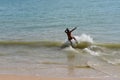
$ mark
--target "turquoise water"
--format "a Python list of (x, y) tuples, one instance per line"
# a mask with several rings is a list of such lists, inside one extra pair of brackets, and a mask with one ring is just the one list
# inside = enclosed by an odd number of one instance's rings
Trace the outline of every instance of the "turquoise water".
[(65, 28), (70, 28), (77, 27), (79, 28), (75, 31), (74, 35), (78, 35), (78, 36), (83, 33), (91, 35), (95, 40), (95, 41), (106, 42), (119, 42), (120, 38), (119, 39), (120, 27), (120, 22), (119, 24), (120, 18), (120, 4), (119, 6), (120, 1), (118, 0), (99, 0), (101, 1), (95, 0), (74, 0), (76, 1), (70, 0), (59, 0), (61, 1), (53, 0), (50, 1), (46, 0), (25, 0), (27, 1), (21, 0), (10, 0), (12, 1), (6, 0), (0, 0), (0, 40), (38, 40), (36, 41), (43, 40), (58, 40), (60, 41), (66, 39), (66, 36), (64, 32)]
[[(118, 0), (62, 0), (0, 0), (0, 74), (26, 74), (42, 76), (66, 77), (79, 77), (112, 78), (120, 78), (120, 71), (119, 67), (120, 61), (120, 36), (119, 38), (120, 30), (120, 1)], [(66, 34), (63, 31), (67, 28), (73, 29), (71, 28), (76, 27), (78, 28), (72, 33), (80, 39), (78, 39), (79, 45), (73, 48), (64, 43), (67, 38)]]

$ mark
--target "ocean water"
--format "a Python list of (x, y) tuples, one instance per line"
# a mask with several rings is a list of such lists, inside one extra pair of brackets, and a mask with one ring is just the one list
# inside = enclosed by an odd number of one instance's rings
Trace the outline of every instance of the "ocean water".
[[(107, 77), (116, 78), (120, 78), (120, 65), (119, 67), (120, 61), (120, 36), (119, 38), (120, 30), (120, 1), (118, 0), (0, 0), (0, 74), (22, 74), (41, 75), (45, 75), (59, 77), (67, 77), (65, 76), (74, 77), (96, 77), (109, 78)], [(75, 27), (78, 27), (72, 34), (78, 37), (79, 44), (74, 48), (69, 46), (65, 46), (65, 41), (68, 39), (64, 31), (67, 27), (71, 29)]]

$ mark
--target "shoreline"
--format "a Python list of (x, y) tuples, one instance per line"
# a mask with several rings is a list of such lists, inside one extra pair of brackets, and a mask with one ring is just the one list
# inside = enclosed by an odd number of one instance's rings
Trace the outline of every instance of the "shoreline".
[(14, 75), (9, 74), (11, 75), (7, 74), (0, 74), (0, 80), (104, 80), (106, 79), (94, 78), (72, 78), (66, 77), (68, 78), (64, 77), (66, 78), (53, 77), (46, 77), (38, 76), (24, 75), (16, 75), (12, 74)]

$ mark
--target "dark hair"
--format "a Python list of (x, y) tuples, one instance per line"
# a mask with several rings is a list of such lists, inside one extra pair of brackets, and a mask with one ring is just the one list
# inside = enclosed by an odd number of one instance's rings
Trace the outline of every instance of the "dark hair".
[(70, 29), (66, 28), (66, 31), (69, 32), (69, 30)]

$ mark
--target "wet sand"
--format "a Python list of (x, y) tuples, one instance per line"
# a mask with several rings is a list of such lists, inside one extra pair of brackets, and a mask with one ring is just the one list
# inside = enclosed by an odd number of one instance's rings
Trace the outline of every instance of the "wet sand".
[(21, 75), (10, 75), (4, 74), (0, 74), (0, 80), (100, 80), (102, 79), (92, 78), (61, 78), (51, 77), (47, 77), (35, 76)]

